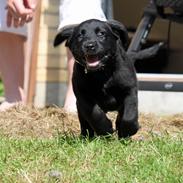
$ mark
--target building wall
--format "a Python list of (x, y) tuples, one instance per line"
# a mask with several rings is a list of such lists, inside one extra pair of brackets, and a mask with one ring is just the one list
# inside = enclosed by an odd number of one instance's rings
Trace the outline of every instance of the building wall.
[(41, 7), (41, 16), (39, 30), (39, 41), (37, 57), (37, 67), (36, 88), (34, 102), (36, 106), (40, 106), (41, 107), (46, 105), (50, 105), (54, 104), (55, 105), (62, 106), (64, 101), (68, 78), (66, 69), (67, 65), (66, 54), (66, 49), (63, 43), (60, 47), (53, 48), (53, 42), (54, 38), (57, 32), (57, 28), (59, 23), (59, 0), (43, 0)]

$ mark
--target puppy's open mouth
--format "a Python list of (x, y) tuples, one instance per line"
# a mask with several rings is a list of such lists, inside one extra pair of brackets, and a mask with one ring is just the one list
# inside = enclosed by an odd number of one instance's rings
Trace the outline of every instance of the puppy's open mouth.
[(100, 60), (99, 56), (95, 55), (87, 55), (86, 57), (85, 55), (86, 64), (88, 69), (95, 69), (99, 67), (101, 59)]

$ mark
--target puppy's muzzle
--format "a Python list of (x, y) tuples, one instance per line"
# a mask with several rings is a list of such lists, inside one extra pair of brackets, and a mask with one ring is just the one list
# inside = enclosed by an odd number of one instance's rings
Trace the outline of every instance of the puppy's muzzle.
[(94, 54), (96, 50), (97, 46), (97, 45), (96, 41), (88, 41), (90, 42), (86, 42), (84, 45), (84, 50), (85, 54), (90, 54), (88, 55), (93, 54)]

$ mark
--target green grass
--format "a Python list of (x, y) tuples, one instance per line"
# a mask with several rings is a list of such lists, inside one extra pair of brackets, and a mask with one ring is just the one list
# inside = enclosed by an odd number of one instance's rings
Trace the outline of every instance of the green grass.
[[(1, 137), (0, 142), (0, 182), (5, 183), (21, 183), (26, 182), (31, 183), (49, 183), (53, 182), (76, 183), (183, 183), (183, 149), (182, 136), (176, 137), (167, 136), (158, 137), (153, 135), (149, 140), (139, 141), (134, 141), (126, 140), (120, 141), (116, 139), (105, 139), (97, 138), (91, 141), (87, 140), (83, 140), (76, 137), (68, 136), (60, 136), (54, 139), (28, 139), (14, 139), (5, 137)], [(59, 181), (57, 176), (49, 176), (51, 170), (61, 174), (61, 180)]]
[(2, 82), (0, 78), (0, 96), (4, 96), (4, 87)]

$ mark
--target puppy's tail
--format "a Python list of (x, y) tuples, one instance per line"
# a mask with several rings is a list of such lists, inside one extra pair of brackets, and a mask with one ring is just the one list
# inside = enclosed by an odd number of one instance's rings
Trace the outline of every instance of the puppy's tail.
[(149, 58), (153, 57), (157, 54), (160, 49), (161, 48), (165, 45), (164, 44), (163, 42), (159, 42), (161, 43), (156, 44), (153, 46), (149, 48), (144, 49), (137, 52), (133, 51), (129, 52), (127, 52), (127, 54), (132, 60), (134, 63), (136, 60), (140, 60)]

